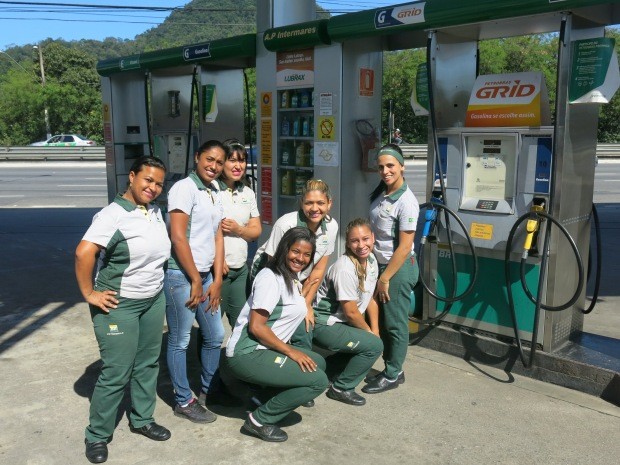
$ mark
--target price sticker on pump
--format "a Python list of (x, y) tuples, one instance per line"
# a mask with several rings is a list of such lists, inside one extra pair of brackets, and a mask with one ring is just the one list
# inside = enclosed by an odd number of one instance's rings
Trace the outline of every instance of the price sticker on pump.
[(335, 119), (332, 115), (328, 117), (318, 117), (317, 123), (318, 131), (316, 132), (317, 138), (322, 141), (335, 141)]

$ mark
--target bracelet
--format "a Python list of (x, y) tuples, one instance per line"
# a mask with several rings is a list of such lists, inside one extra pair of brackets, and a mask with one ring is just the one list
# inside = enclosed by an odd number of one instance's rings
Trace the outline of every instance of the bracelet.
[(382, 283), (387, 285), (388, 283), (389, 285), (389, 280), (385, 281), (383, 279), (379, 278), (379, 281)]

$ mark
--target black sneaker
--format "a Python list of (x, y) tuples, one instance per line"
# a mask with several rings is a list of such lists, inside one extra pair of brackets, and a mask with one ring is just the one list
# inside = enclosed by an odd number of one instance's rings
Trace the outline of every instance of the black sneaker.
[(332, 387), (327, 390), (326, 395), (330, 399), (342, 402), (350, 405), (359, 406), (363, 406), (366, 402), (365, 398), (356, 393), (354, 389), (348, 390), (337, 390)]
[(257, 437), (268, 442), (285, 442), (288, 438), (287, 433), (276, 425), (270, 425), (256, 426), (248, 417), (241, 428), (242, 431), (246, 433)]
[(398, 379), (393, 380), (387, 379), (382, 373), (380, 376), (376, 377), (362, 388), (362, 392), (369, 394), (374, 394), (398, 388), (399, 384)]
[[(364, 380), (365, 383), (369, 383), (377, 379), (378, 377), (383, 375), (383, 372), (380, 372), (373, 376), (367, 375)], [(405, 378), (404, 371), (401, 371), (398, 376), (397, 379), (398, 384), (402, 384), (405, 382)]]
[(102, 463), (107, 461), (108, 455), (107, 443), (104, 441), (92, 442), (92, 443), (85, 440), (85, 455), (88, 460), (92, 463)]
[(196, 399), (193, 399), (187, 406), (183, 407), (178, 404), (175, 405), (174, 410), (174, 415), (191, 421), (195, 423), (210, 423), (215, 421), (217, 417), (216, 415), (198, 403)]

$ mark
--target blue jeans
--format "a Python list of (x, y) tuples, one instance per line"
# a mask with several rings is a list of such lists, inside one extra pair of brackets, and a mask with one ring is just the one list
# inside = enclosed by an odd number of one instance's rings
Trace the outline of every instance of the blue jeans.
[[(214, 375), (219, 366), (220, 353), (224, 335), (224, 331), (220, 309), (213, 313), (207, 310), (209, 301), (202, 302), (196, 309), (190, 309), (185, 306), (190, 297), (191, 284), (185, 274), (181, 270), (168, 269), (165, 274), (164, 287), (166, 298), (166, 316), (168, 327), (167, 363), (175, 393), (175, 399), (177, 403), (183, 405), (191, 401), (193, 397), (187, 375), (187, 361), (186, 354), (194, 321), (197, 320), (202, 337), (201, 356), (201, 388), (204, 393), (208, 392)], [(212, 282), (212, 275), (206, 272), (203, 276), (203, 294), (208, 289)]]

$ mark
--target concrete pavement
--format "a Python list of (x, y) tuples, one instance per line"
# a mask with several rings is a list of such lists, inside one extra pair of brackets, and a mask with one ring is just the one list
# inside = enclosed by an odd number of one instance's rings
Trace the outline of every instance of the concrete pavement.
[[(420, 347), (411, 346), (405, 363), (406, 383), (395, 390), (367, 397), (366, 407), (351, 407), (320, 396), (312, 409), (301, 408), (287, 418), (284, 427), (290, 438), (285, 444), (270, 444), (239, 433), (245, 414), (244, 408), (214, 408), (219, 420), (209, 425), (197, 425), (171, 415), (171, 389), (164, 358), (160, 375), (156, 420), (172, 430), (172, 439), (160, 444), (129, 432), (126, 411), (122, 412), (110, 449), (109, 464), (190, 464), (203, 462), (221, 464), (352, 464), (369, 463), (478, 464), (482, 463), (609, 464), (620, 458), (620, 408), (601, 399)], [(89, 399), (98, 374), (99, 356), (86, 304), (82, 302), (73, 278), (73, 250), (96, 209), (34, 209), (30, 210), (0, 210), (0, 429), (0, 463), (34, 465), (88, 463), (84, 457), (83, 430), (87, 422)], [(608, 296), (606, 304), (617, 308), (618, 296)], [(198, 383), (198, 372), (194, 362), (194, 386)]]

